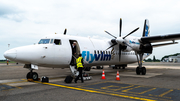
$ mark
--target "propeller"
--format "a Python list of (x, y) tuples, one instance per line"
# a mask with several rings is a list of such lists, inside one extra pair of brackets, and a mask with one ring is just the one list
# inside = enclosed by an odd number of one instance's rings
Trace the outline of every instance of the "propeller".
[(107, 31), (105, 31), (106, 33), (115, 38), (116, 39), (112, 39), (111, 41), (113, 44), (109, 47), (105, 50), (107, 50), (112, 47), (118, 44), (119, 42), (119, 62), (121, 59), (121, 57), (122, 45), (124, 45), (128, 46), (132, 48), (131, 46), (127, 44), (124, 40), (125, 38), (133, 33), (139, 29), (139, 27), (135, 29), (128, 34), (124, 37), (123, 38), (121, 37), (122, 25), (122, 20), (120, 17), (119, 28), (119, 37), (117, 37), (113, 35)]
[(116, 39), (118, 37), (116, 37), (108, 32), (109, 31), (105, 31), (105, 32)]
[[(119, 37), (121, 37), (122, 25), (122, 18), (120, 18), (119, 27)], [(122, 47), (121, 49), (122, 45), (120, 43), (119, 45), (119, 62), (121, 59), (121, 53)]]
[(122, 25), (122, 19), (120, 18), (119, 31), (119, 37), (121, 37), (121, 33)]
[(66, 35), (67, 29), (64, 30), (64, 35)]
[[(106, 33), (115, 38), (116, 39), (112, 39), (111, 42), (114, 44), (112, 45), (105, 50), (107, 50), (112, 47), (118, 44), (116, 41), (117, 37), (116, 37), (108, 32), (109, 31), (105, 31)], [(121, 37), (122, 25), (122, 19), (120, 17), (119, 28), (119, 37)], [(119, 44), (119, 62), (121, 58), (121, 49), (122, 51), (121, 46), (123, 45)]]
[(122, 38), (124, 39), (128, 36), (130, 35), (139, 29), (139, 27), (137, 28), (128, 34), (124, 37)]

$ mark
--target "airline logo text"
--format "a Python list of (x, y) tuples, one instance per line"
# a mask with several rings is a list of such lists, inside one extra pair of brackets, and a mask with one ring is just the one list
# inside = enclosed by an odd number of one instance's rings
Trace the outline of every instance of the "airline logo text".
[(111, 59), (111, 54), (104, 54), (102, 51), (102, 54), (92, 54), (88, 51), (82, 51), (82, 56), (85, 60), (85, 57), (87, 62), (88, 60), (90, 64), (91, 63), (94, 61), (110, 61)]

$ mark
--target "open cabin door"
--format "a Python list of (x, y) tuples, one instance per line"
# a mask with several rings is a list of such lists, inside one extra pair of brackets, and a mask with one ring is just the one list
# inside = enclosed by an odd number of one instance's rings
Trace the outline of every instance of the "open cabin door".
[[(71, 60), (70, 65), (74, 65), (76, 63), (75, 59), (79, 57), (78, 56), (80, 53), (80, 48), (78, 42), (75, 40), (69, 40), (71, 48), (72, 54), (72, 56)], [(73, 45), (75, 42), (75, 46)]]

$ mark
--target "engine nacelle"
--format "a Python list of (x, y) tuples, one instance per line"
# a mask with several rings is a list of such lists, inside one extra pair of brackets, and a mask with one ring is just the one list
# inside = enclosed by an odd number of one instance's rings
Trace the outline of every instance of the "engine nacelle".
[(132, 48), (127, 46), (121, 46), (122, 51), (127, 52), (133, 51), (132, 50)]
[(145, 43), (147, 44), (141, 44), (140, 47), (140, 52), (147, 53), (152, 53), (153, 48), (151, 44), (149, 43)]

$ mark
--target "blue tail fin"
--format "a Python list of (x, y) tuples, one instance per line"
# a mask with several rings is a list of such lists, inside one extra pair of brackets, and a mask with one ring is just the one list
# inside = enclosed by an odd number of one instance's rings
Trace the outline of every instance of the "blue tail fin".
[(147, 19), (145, 19), (143, 32), (143, 37), (145, 37), (149, 36), (150, 31), (149, 28), (149, 20)]

